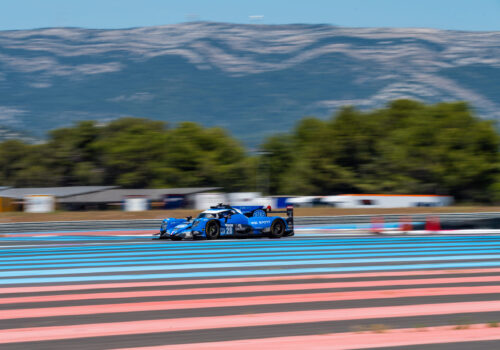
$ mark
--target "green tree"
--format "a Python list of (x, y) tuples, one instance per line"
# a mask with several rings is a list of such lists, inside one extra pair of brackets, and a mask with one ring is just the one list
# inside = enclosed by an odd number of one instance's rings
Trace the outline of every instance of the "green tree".
[(104, 172), (99, 163), (99, 156), (95, 148), (95, 142), (101, 137), (102, 129), (93, 121), (83, 121), (72, 127), (62, 128), (54, 130), (50, 133), (49, 141), (43, 146), (48, 165), (51, 169), (52, 175), (60, 186), (83, 185), (99, 185), (104, 183)]
[(128, 188), (141, 188), (146, 187), (155, 182), (164, 163), (165, 147), (167, 135), (166, 126), (163, 122), (153, 121), (141, 118), (122, 118), (111, 122), (103, 127), (100, 133), (100, 137), (94, 141), (90, 148), (98, 159), (97, 163), (104, 169), (104, 183), (122, 186)]
[[(331, 194), (352, 192), (446, 194), (454, 195), (458, 200), (488, 202), (497, 196), (499, 173), (499, 136), (491, 122), (484, 121), (474, 116), (467, 104), (461, 102), (427, 105), (411, 100), (392, 101), (386, 108), (366, 112), (362, 112), (350, 107), (343, 108), (329, 120), (323, 121), (309, 117), (302, 120), (291, 134), (283, 136), (282, 140), (291, 140), (286, 147), (293, 150), (293, 156), (285, 157), (287, 165), (278, 156), (274, 156), (274, 174), (272, 180), (272, 189), (289, 193), (306, 194)], [(283, 147), (277, 139), (271, 138), (264, 144), (264, 148), (278, 154)]]

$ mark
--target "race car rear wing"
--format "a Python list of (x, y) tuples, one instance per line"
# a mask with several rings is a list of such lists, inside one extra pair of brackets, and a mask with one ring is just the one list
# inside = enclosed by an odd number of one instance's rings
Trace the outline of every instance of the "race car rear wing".
[(288, 205), (286, 208), (286, 210), (272, 210), (270, 206), (266, 208), (265, 209), (267, 213), (286, 213), (287, 215), (287, 217), (293, 217), (293, 207), (292, 205)]

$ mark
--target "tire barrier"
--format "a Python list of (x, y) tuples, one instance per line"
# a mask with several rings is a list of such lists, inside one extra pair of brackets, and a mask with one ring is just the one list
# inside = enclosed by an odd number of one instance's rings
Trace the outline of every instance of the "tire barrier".
[(405, 216), (400, 218), (399, 226), (399, 230), (402, 232), (408, 232), (413, 230), (413, 224), (411, 216)]

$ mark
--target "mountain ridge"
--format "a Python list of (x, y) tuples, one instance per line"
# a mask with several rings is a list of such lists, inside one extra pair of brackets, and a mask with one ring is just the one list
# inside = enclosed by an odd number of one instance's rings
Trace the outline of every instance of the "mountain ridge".
[(42, 138), (46, 131), (86, 119), (106, 121), (123, 116), (147, 117), (174, 123), (184, 120), (196, 121), (208, 126), (223, 126), (246, 144), (257, 145), (266, 135), (290, 129), (304, 115), (328, 116), (342, 105), (353, 105), (363, 108), (377, 108), (396, 98), (412, 98), (431, 103), (454, 100), (467, 100), (481, 117), (498, 121), (500, 117), (500, 93), (496, 87), (500, 79), (500, 32), (474, 32), (418, 28), (350, 28), (321, 24), (300, 24), (278, 25), (190, 22), (172, 25), (117, 29), (51, 28), (0, 32), (0, 126), (21, 129)]

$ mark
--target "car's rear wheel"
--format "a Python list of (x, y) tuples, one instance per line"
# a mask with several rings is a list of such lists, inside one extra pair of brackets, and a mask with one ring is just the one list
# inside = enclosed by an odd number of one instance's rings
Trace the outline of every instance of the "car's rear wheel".
[(285, 231), (285, 225), (283, 221), (279, 219), (277, 219), (272, 223), (270, 231), (270, 237), (273, 238), (281, 238), (283, 235)]
[(210, 220), (206, 225), (205, 232), (207, 240), (214, 240), (219, 238), (220, 232), (220, 226), (218, 222), (214, 220)]

